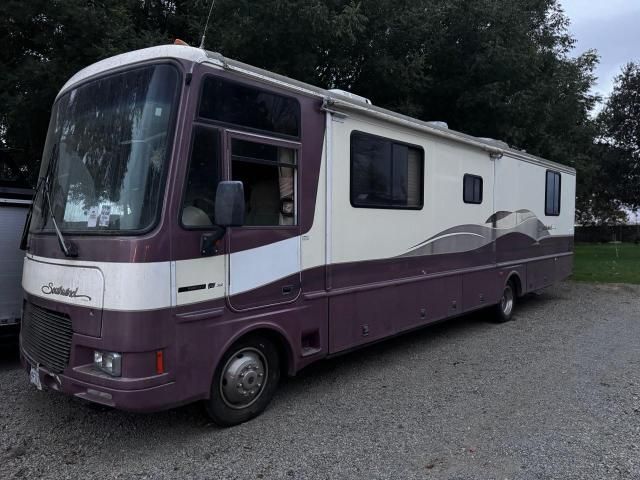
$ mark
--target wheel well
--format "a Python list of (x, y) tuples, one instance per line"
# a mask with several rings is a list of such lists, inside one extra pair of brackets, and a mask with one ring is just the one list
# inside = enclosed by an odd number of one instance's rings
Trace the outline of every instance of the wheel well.
[(290, 374), (290, 368), (292, 365), (292, 352), (289, 343), (282, 334), (274, 330), (265, 328), (260, 328), (262, 329), (253, 330), (244, 334), (236, 340), (236, 342), (244, 339), (248, 337), (263, 337), (272, 341), (276, 347), (279, 355), (281, 374), (286, 375)]
[(519, 297), (522, 295), (522, 286), (521, 281), (519, 275), (515, 272), (510, 275), (507, 283), (512, 283), (515, 290), (516, 296)]

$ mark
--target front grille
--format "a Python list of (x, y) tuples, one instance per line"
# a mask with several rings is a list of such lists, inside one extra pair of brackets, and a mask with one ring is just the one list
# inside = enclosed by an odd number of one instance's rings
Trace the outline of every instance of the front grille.
[(66, 315), (41, 308), (29, 303), (25, 303), (21, 329), (22, 347), (29, 358), (53, 373), (60, 373), (68, 366), (72, 337), (72, 323), (70, 318)]

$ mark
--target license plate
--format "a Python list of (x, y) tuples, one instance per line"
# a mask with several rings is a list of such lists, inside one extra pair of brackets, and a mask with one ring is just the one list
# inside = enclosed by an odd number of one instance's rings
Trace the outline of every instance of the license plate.
[(30, 383), (34, 385), (38, 390), (42, 390), (42, 385), (40, 380), (40, 376), (38, 371), (37, 368), (31, 367), (30, 374)]

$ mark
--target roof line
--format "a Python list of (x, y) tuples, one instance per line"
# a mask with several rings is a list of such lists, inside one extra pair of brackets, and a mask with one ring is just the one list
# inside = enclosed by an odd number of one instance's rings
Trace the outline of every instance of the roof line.
[(176, 45), (163, 45), (129, 52), (105, 59), (89, 66), (75, 74), (64, 86), (58, 94), (58, 97), (75, 84), (109, 70), (155, 58), (176, 58), (202, 64), (207, 64), (280, 86), (280, 87), (316, 97), (322, 100), (326, 107), (348, 109), (439, 137), (478, 148), (492, 155), (504, 155), (538, 165), (547, 166), (573, 175), (577, 174), (574, 168), (533, 155), (510, 147), (504, 148), (486, 140), (446, 128), (437, 127), (430, 123), (348, 97), (272, 72), (228, 58), (219, 53), (188, 46)]

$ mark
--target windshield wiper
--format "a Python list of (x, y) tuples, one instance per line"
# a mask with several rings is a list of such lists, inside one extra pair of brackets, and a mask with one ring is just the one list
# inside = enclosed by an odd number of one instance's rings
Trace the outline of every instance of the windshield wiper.
[(46, 174), (39, 178), (33, 195), (31, 204), (27, 214), (25, 223), (22, 234), (19, 248), (25, 252), (29, 247), (27, 242), (32, 220), (34, 207), (38, 199), (38, 196), (41, 192), (42, 187), (45, 182), (45, 179), (48, 179), (50, 175), (52, 162), (57, 148), (57, 141), (53, 146), (48, 161)]
[(70, 241), (67, 243), (64, 238), (63, 235), (58, 226), (53, 211), (49, 193), (49, 186), (48, 182), (45, 182), (44, 189), (45, 197), (47, 201), (49, 213), (59, 242), (60, 247), (64, 254), (68, 257), (77, 257), (78, 254), (76, 245)]
[(61, 249), (66, 257), (77, 257), (78, 254), (76, 245), (70, 241), (67, 243), (64, 238), (64, 237), (57, 224), (53, 210), (52, 203), (50, 197), (50, 186), (52, 175), (57, 170), (57, 163), (59, 156), (58, 143), (55, 143), (53, 147), (52, 153), (47, 175), (44, 181), (44, 193), (47, 203), (48, 209), (59, 243)]
[(52, 203), (50, 197), (50, 185), (52, 173), (56, 171), (58, 156), (58, 143), (56, 142), (53, 146), (49, 161), (47, 168), (47, 172), (45, 176), (39, 183), (34, 194), (34, 201), (28, 215), (23, 233), (23, 237), (21, 241), (21, 248), (26, 250), (26, 241), (31, 220), (33, 205), (34, 204), (40, 189), (44, 189), (42, 193), (47, 204), (42, 207), (47, 209), (58, 239), (59, 245), (63, 253), (68, 257), (77, 257), (78, 253), (76, 245), (70, 241), (65, 241), (64, 237), (57, 224), (53, 210)]

